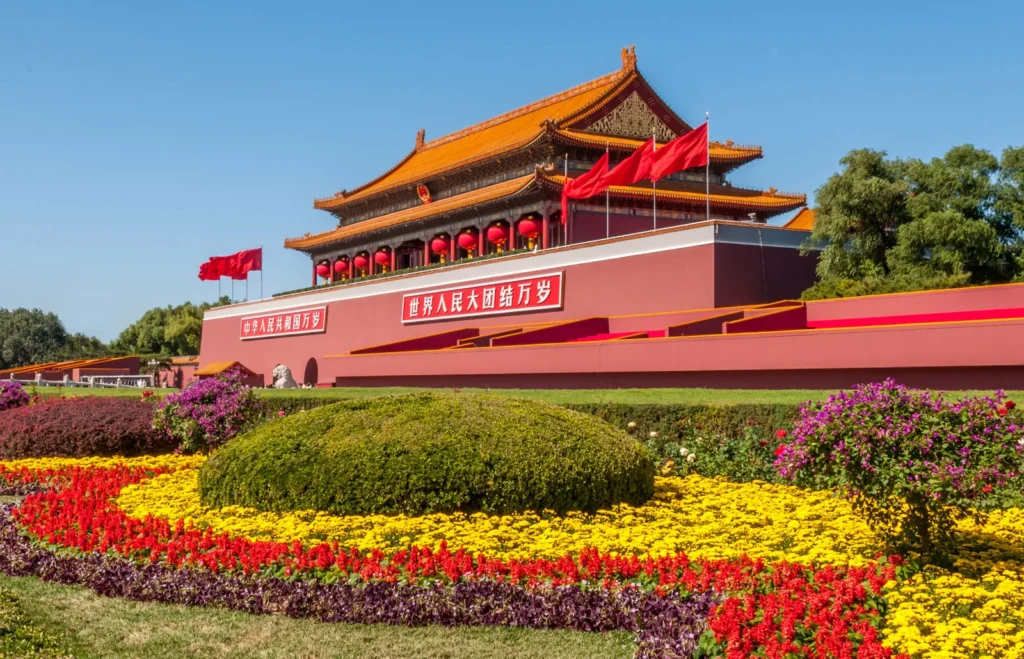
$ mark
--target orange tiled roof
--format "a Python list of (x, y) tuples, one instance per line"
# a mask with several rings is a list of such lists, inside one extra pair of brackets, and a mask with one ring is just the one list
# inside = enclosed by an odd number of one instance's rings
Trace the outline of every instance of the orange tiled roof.
[[(285, 247), (300, 250), (309, 249), (340, 240), (361, 235), (367, 232), (396, 226), (448, 212), (508, 197), (523, 192), (539, 181), (560, 190), (566, 179), (560, 175), (550, 176), (537, 172), (532, 174), (432, 202), (405, 209), (386, 215), (321, 233), (285, 240)], [(754, 211), (780, 213), (800, 207), (806, 203), (806, 195), (781, 193), (771, 190), (767, 192), (727, 187), (728, 193), (719, 188), (711, 194), (711, 205)], [(701, 192), (658, 189), (658, 199), (680, 201), (705, 201), (705, 194)], [(630, 198), (651, 198), (651, 188), (627, 186), (612, 186), (610, 190), (613, 197)]]
[[(709, 195), (712, 206), (735, 208), (753, 211), (764, 211), (778, 213), (797, 208), (806, 203), (806, 194), (780, 193), (773, 189), (765, 192), (738, 188), (730, 188), (728, 193), (722, 192), (720, 187)], [(665, 190), (658, 188), (657, 193), (658, 199), (681, 201), (705, 201), (706, 197), (704, 192), (677, 190)], [(652, 195), (652, 188), (628, 186), (612, 186), (608, 189), (613, 197), (650, 199)], [(550, 176), (540, 175), (545, 182), (559, 189), (564, 185), (565, 177), (560, 175)]]
[(114, 357), (72, 360), (61, 362), (52, 362), (29, 365), (0, 371), (6, 376), (12, 374), (17, 375), (26, 373), (61, 371), (90, 366), (96, 366), (118, 360), (127, 358), (123, 356), (121, 357)]
[(244, 373), (250, 375), (255, 375), (252, 371), (237, 361), (223, 361), (219, 362), (213, 362), (196, 370), (194, 375), (201, 376), (205, 376), (218, 375), (232, 369), (239, 369)]
[(339, 193), (332, 197), (315, 200), (314, 207), (320, 209), (333, 209), (393, 187), (417, 183), (428, 177), (501, 153), (529, 144), (543, 134), (542, 124), (549, 119), (557, 121), (574, 114), (599, 100), (619, 83), (629, 79), (635, 72), (623, 69), (470, 127), (420, 145), (388, 172), (355, 190)]
[[(643, 144), (643, 140), (605, 136), (577, 130), (567, 129), (556, 129), (555, 134), (571, 142), (592, 147), (603, 147), (607, 144), (613, 148), (625, 150), (634, 150)], [(712, 161), (716, 162), (729, 163), (738, 161), (745, 162), (762, 157), (762, 148), (758, 146), (746, 146), (734, 145), (730, 140), (724, 143), (711, 141), (710, 152)]]
[(418, 205), (376, 218), (317, 234), (285, 240), (285, 247), (300, 250), (363, 234), (367, 232), (390, 227), (502, 198), (510, 196), (522, 191), (535, 181), (535, 175), (531, 174), (442, 199), (436, 200), (428, 204)]
[(816, 209), (812, 209), (806, 207), (801, 210), (782, 227), (785, 228), (810, 231), (814, 229), (816, 218)]

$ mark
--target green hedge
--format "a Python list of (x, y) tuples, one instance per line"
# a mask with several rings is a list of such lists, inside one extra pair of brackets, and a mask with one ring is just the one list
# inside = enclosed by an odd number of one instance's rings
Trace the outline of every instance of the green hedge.
[(562, 513), (572, 510), (594, 512), (621, 502), (640, 505), (653, 495), (654, 465), (643, 446), (618, 429), (594, 417), (543, 402), (485, 394), (423, 393), (344, 401), (272, 421), (233, 440), (212, 454), (200, 471), (199, 488), (203, 502), (214, 507), (234, 504), (273, 511), (318, 509), (336, 514), (467, 512), (505, 513), (549, 509)]
[[(647, 446), (665, 474), (698, 473), (708, 477), (721, 476), (739, 482), (754, 480), (775, 481), (774, 450), (784, 441), (776, 436), (777, 431), (791, 429), (800, 406), (789, 404), (688, 405), (570, 404), (563, 407), (595, 416), (621, 429), (626, 430)], [(269, 416), (283, 410), (287, 415), (335, 403), (338, 397), (296, 397), (263, 398)], [(695, 462), (685, 462), (679, 450), (685, 448), (696, 455)], [(652, 431), (658, 436), (650, 437)]]

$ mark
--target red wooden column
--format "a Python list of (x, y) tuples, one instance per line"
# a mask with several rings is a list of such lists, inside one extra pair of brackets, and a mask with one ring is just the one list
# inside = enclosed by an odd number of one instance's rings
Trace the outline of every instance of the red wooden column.
[(509, 230), (508, 247), (509, 251), (514, 251), (516, 248), (516, 227), (514, 219), (510, 218), (509, 223)]
[(349, 280), (354, 280), (355, 276), (354, 255), (349, 257)]
[(481, 257), (484, 253), (485, 243), (485, 236), (486, 228), (485, 228), (478, 231), (478, 244), (477, 255)]
[(317, 284), (317, 274), (316, 270), (317, 264), (315, 260), (313, 261), (312, 270), (312, 285), (314, 288)]
[(333, 284), (336, 280), (336, 276), (334, 267), (335, 261), (329, 259), (328, 264), (330, 270), (330, 274), (329, 272), (330, 277), (329, 281)]
[(427, 239), (424, 243), (423, 261), (422, 265), (426, 265), (430, 264), (430, 259), (431, 247), (430, 245), (431, 239)]
[(457, 247), (456, 240), (457, 234), (449, 235), (449, 262), (454, 262), (456, 259), (456, 253)]
[(542, 212), (542, 225), (541, 248), (545, 250), (549, 248), (549, 237), (550, 229), (549, 212), (546, 207)]
[(397, 260), (397, 256), (396, 249), (392, 247), (390, 250), (390, 271), (393, 272), (396, 270)]

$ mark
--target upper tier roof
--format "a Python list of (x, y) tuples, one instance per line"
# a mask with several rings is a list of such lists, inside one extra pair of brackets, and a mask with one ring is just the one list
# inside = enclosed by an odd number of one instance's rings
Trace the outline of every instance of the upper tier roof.
[[(622, 101), (622, 96), (639, 85), (658, 108), (658, 117), (665, 122), (678, 134), (692, 129), (658, 98), (636, 68), (636, 58), (632, 49), (623, 49), (620, 70), (443, 137), (424, 142), (422, 130), (418, 135), (415, 148), (395, 166), (376, 179), (350, 191), (342, 191), (330, 197), (315, 200), (314, 208), (333, 210), (399, 187), (419, 184), (434, 176), (526, 146), (550, 132), (564, 140), (575, 141), (586, 140), (602, 147), (609, 140), (640, 145), (640, 141), (611, 138), (579, 130), (580, 126), (608, 111)], [(762, 156), (760, 147), (737, 147), (730, 144), (712, 143), (711, 161), (733, 167)]]
[[(354, 224), (336, 228), (322, 233), (287, 239), (284, 247), (308, 252), (332, 243), (374, 231), (390, 228), (490, 202), (504, 200), (543, 185), (559, 194), (565, 181), (563, 176), (546, 174), (538, 170), (531, 174), (406, 209)], [(711, 186), (710, 205), (716, 212), (726, 209), (741, 213), (756, 212), (772, 215), (793, 210), (806, 204), (806, 195), (781, 193), (775, 190), (763, 191), (721, 186)], [(659, 201), (703, 204), (707, 198), (703, 190), (659, 189), (657, 195)], [(613, 199), (652, 199), (655, 191), (648, 187), (612, 186), (609, 190)]]

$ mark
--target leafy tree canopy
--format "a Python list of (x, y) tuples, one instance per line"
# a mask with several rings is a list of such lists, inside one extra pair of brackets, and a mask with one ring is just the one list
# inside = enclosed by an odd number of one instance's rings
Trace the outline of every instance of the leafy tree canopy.
[(199, 354), (203, 314), (207, 309), (230, 303), (228, 297), (223, 297), (216, 303), (203, 303), (196, 305), (189, 302), (176, 306), (156, 307), (145, 312), (141, 318), (123, 331), (111, 344), (111, 349), (121, 353), (178, 356)]
[(840, 161), (842, 168), (817, 191), (818, 211), (811, 242), (825, 245), (817, 263), (818, 283), (803, 294), (808, 299), (1004, 282), (1023, 277), (1024, 264), (1024, 147), (1004, 149), (1001, 159), (971, 145), (962, 145), (931, 161), (891, 159), (883, 152), (865, 149), (852, 151)]
[(38, 363), (99, 357), (108, 355), (108, 347), (96, 338), (80, 333), (70, 334), (56, 315), (38, 310), (21, 308), (9, 310), (0, 307), (0, 368), (10, 368)]

